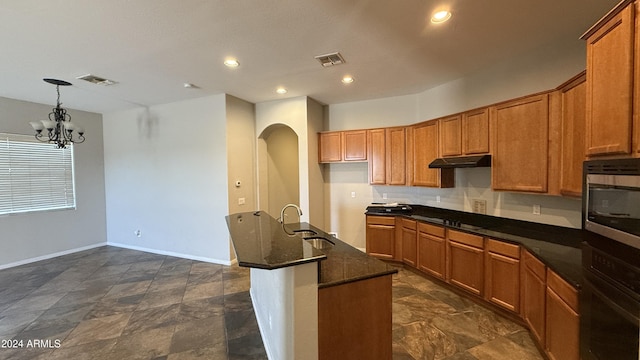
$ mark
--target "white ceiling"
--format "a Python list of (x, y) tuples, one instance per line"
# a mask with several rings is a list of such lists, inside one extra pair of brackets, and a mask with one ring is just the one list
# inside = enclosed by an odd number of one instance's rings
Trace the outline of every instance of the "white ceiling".
[[(101, 113), (111, 112), (139, 105), (159, 104), (214, 94), (227, 93), (254, 103), (305, 95), (329, 104), (416, 93), (481, 70), (503, 59), (524, 56), (553, 57), (553, 49), (585, 47), (579, 36), (616, 4), (617, 0), (237, 0), (0, 0), (0, 96), (55, 105), (55, 87), (42, 81), (46, 76), (73, 82), (73, 87), (61, 88), (61, 99), (65, 107)], [(313, 56), (340, 51), (346, 59), (346, 64), (323, 69)], [(435, 25), (429, 22), (430, 14), (441, 7), (450, 8), (454, 16), (447, 24)], [(89, 73), (117, 81), (117, 85), (107, 87), (80, 81), (75, 78)], [(236, 57), (241, 65), (235, 69), (226, 68), (221, 63), (228, 56)], [(339, 82), (344, 74), (351, 74), (357, 81), (347, 86)], [(285, 86), (289, 91), (285, 96), (274, 93), (277, 86)], [(199, 88), (185, 89), (184, 82), (194, 83)]]

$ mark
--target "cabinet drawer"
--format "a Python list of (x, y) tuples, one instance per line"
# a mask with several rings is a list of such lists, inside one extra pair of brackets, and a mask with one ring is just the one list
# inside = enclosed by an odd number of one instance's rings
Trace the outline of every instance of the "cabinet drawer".
[(367, 224), (378, 225), (387, 225), (394, 226), (395, 224), (395, 217), (391, 216), (374, 216), (368, 215), (367, 218)]
[(442, 238), (446, 237), (445, 236), (445, 228), (443, 227), (438, 226), (425, 223), (418, 223), (418, 230), (419, 232)]
[(578, 311), (578, 294), (576, 290), (558, 275), (550, 269), (547, 269), (547, 286), (551, 289), (570, 307), (577, 313)]
[(417, 225), (415, 220), (413, 220), (402, 218), (401, 220), (401, 224), (403, 228), (411, 229), (412, 230), (416, 230)]
[(481, 236), (471, 234), (457, 231), (448, 229), (448, 234), (449, 240), (464, 244), (481, 249), (484, 248), (483, 241), (483, 237)]
[(487, 250), (493, 253), (505, 256), (516, 259), (520, 259), (520, 246), (504, 242), (499, 240), (489, 239), (487, 242)]
[(540, 280), (545, 281), (546, 277), (546, 271), (544, 263), (543, 263), (532, 255), (527, 251), (524, 251), (524, 262), (525, 266), (533, 272)]

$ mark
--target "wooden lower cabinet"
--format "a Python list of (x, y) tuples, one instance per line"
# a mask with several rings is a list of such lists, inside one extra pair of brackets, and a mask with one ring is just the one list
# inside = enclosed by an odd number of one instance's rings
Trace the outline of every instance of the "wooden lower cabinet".
[(396, 259), (396, 237), (395, 218), (387, 216), (367, 216), (366, 221), (366, 252), (370, 255), (383, 259), (393, 260)]
[(520, 250), (519, 246), (492, 239), (489, 239), (486, 244), (485, 267), (485, 298), (486, 300), (510, 311), (518, 313), (520, 309)]
[(460, 287), (474, 294), (482, 296), (483, 290), (484, 258), (483, 237), (453, 230), (448, 230), (448, 237), (447, 241), (448, 247), (449, 268), (448, 279), (450, 283)]
[(440, 279), (444, 280), (446, 272), (446, 251), (445, 228), (423, 223), (418, 223), (418, 260), (417, 265), (418, 269)]
[(325, 360), (342, 359), (347, 360), (374, 359), (387, 360), (392, 359), (392, 274), (379, 277), (318, 289), (318, 360)]
[(527, 251), (523, 251), (522, 278), (521, 290), (522, 302), (522, 315), (536, 341), (544, 348), (545, 340), (545, 326), (546, 288), (546, 272), (545, 265)]
[(578, 295), (576, 290), (568, 284), (552, 271), (547, 268), (546, 309), (546, 334), (545, 349), (547, 354), (551, 360), (579, 360), (579, 317), (577, 312), (578, 306)]
[(417, 232), (416, 230), (417, 224), (415, 220), (401, 219), (402, 247), (402, 260), (404, 263), (413, 267), (417, 267)]

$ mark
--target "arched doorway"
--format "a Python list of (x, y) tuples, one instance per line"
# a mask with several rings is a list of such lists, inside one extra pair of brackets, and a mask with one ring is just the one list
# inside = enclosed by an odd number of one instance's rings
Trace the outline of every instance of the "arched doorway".
[[(300, 204), (298, 136), (290, 127), (282, 124), (275, 124), (266, 128), (259, 137), (258, 145), (259, 173), (259, 207), (277, 218), (283, 206), (289, 203)], [(292, 219), (287, 222), (296, 221), (299, 219)]]

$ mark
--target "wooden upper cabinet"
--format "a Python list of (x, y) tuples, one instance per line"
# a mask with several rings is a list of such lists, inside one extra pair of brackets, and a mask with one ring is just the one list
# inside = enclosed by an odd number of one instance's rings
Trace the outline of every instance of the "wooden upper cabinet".
[(439, 120), (440, 132), (440, 153), (442, 157), (462, 155), (462, 115), (454, 115), (454, 116), (443, 118)]
[(385, 143), (386, 151), (386, 185), (406, 185), (406, 131), (405, 127), (386, 128), (386, 139)]
[(583, 72), (559, 87), (562, 95), (562, 121), (561, 149), (560, 194), (567, 196), (581, 197), (582, 193), (582, 168), (583, 162), (586, 158), (585, 149), (586, 105), (586, 73)]
[(352, 131), (335, 131), (319, 133), (319, 163), (349, 161), (367, 161), (367, 130), (354, 130)]
[(438, 157), (438, 121), (434, 120), (415, 125), (411, 130), (411, 164), (412, 168), (410, 185), (422, 186), (439, 187), (438, 177), (439, 177), (438, 169), (432, 169), (428, 168), (429, 164)]
[(473, 110), (463, 114), (462, 117), (462, 153), (468, 155), (490, 153), (489, 116), (489, 112), (488, 108), (483, 108), (481, 109)]
[(342, 135), (343, 146), (342, 147), (343, 151), (342, 156), (343, 161), (367, 161), (367, 130), (355, 130), (353, 131), (344, 131)]
[(582, 36), (586, 39), (587, 55), (586, 122), (586, 152), (588, 156), (619, 154), (631, 154), (633, 109), (632, 102), (634, 79), (634, 3), (628, 1), (622, 3)]
[(504, 103), (494, 106), (491, 111), (492, 145), (492, 186), (493, 190), (545, 193), (548, 189), (549, 126), (549, 93), (535, 95)]
[(385, 145), (386, 139), (386, 133), (385, 129), (372, 129), (367, 131), (368, 142), (369, 146), (368, 151), (368, 157), (369, 163), (368, 167), (369, 173), (369, 183), (373, 185), (384, 185), (386, 182), (386, 149)]
[(324, 132), (319, 134), (319, 162), (323, 163), (328, 162), (337, 162), (342, 160), (342, 136), (341, 132)]
[(408, 151), (409, 175), (409, 185), (415, 186), (438, 187), (454, 187), (454, 169), (432, 169), (427, 166), (439, 156), (439, 120), (432, 120), (412, 126), (409, 131)]

